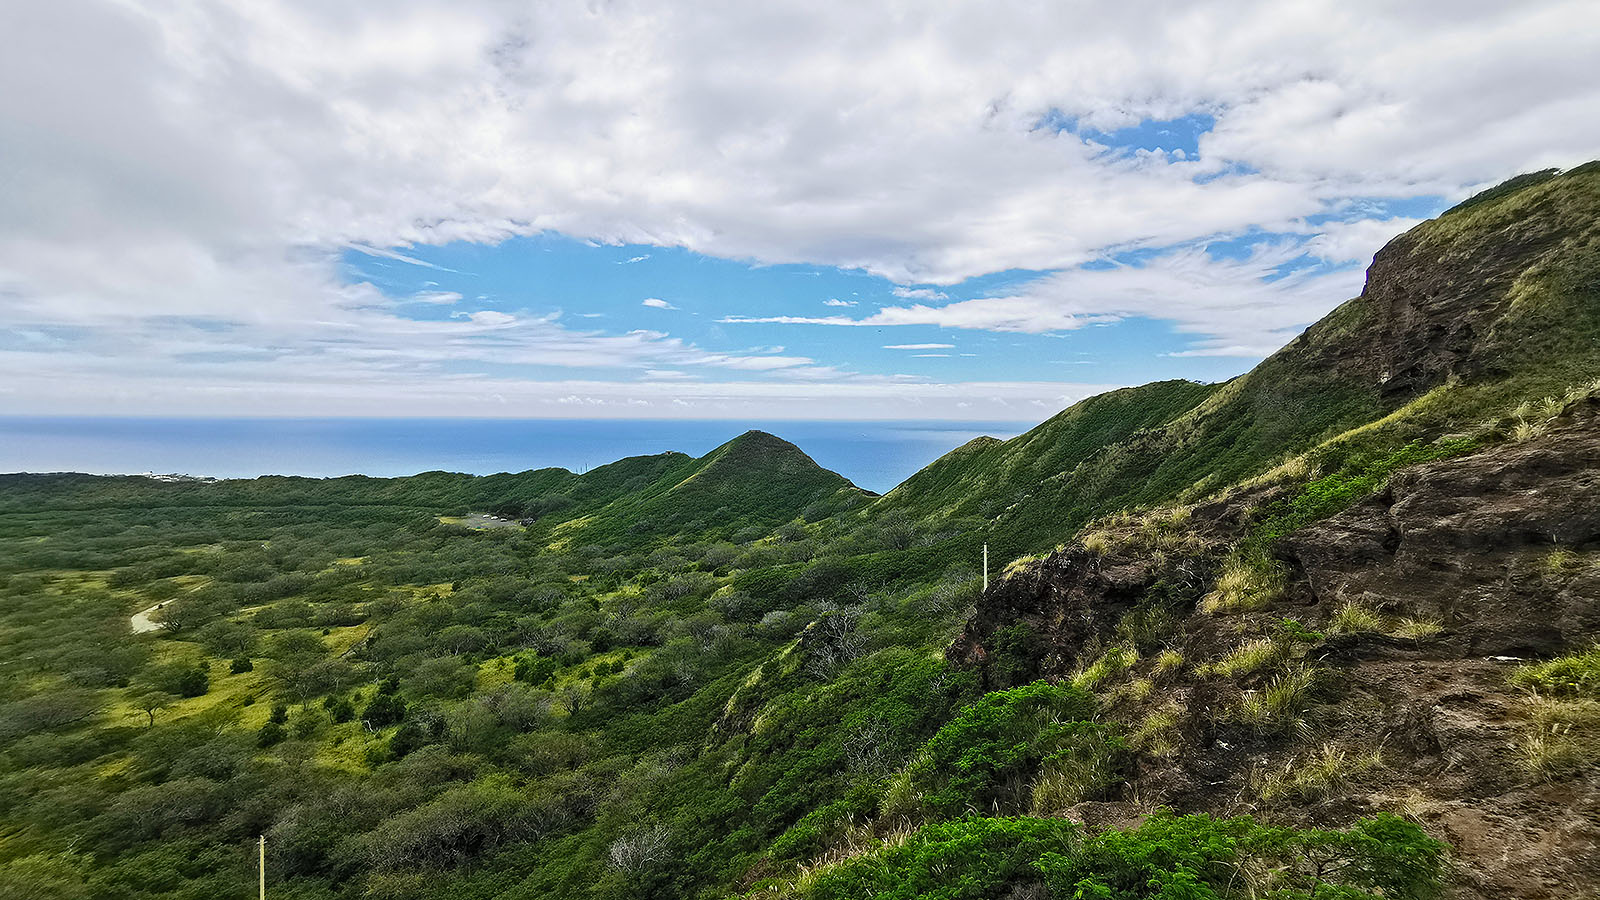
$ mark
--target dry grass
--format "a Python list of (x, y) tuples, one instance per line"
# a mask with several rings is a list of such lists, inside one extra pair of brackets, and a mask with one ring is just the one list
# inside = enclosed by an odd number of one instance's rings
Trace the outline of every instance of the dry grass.
[(1309, 705), (1318, 681), (1317, 671), (1309, 667), (1296, 666), (1275, 677), (1260, 690), (1246, 692), (1235, 707), (1233, 719), (1263, 732), (1302, 731), (1307, 729), (1301, 715)]
[(1382, 618), (1374, 611), (1352, 600), (1340, 606), (1329, 623), (1329, 633), (1340, 634), (1379, 633), (1384, 631)]
[(1227, 677), (1240, 677), (1264, 671), (1283, 661), (1286, 656), (1285, 649), (1279, 642), (1266, 638), (1261, 638), (1246, 641), (1224, 658), (1206, 667), (1206, 672)]
[(1220, 614), (1253, 611), (1267, 608), (1283, 590), (1284, 576), (1280, 568), (1266, 563), (1254, 564), (1236, 556), (1227, 562), (1212, 591), (1201, 600), (1200, 608), (1207, 613)]
[(1344, 787), (1358, 775), (1382, 765), (1381, 750), (1351, 751), (1331, 743), (1325, 743), (1307, 755), (1292, 758), (1280, 769), (1261, 774), (1253, 778), (1257, 794), (1264, 800), (1291, 797), (1304, 800), (1321, 799)]
[(1422, 640), (1433, 637), (1443, 631), (1443, 624), (1437, 621), (1424, 619), (1406, 618), (1397, 624), (1392, 634), (1397, 637), (1415, 640)]
[(1600, 766), (1600, 701), (1586, 698), (1564, 699), (1534, 694), (1528, 700), (1526, 711), (1529, 726), (1519, 743), (1522, 764), (1531, 775), (1543, 779), (1551, 779)]

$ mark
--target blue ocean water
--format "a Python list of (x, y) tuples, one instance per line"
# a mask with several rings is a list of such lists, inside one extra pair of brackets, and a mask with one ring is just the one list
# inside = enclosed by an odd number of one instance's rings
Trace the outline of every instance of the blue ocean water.
[(256, 419), (0, 417), (0, 472), (86, 472), (100, 474), (176, 473), (220, 477), (252, 477), (263, 474), (400, 476), (434, 469), (482, 474), (556, 466), (581, 471), (625, 457), (674, 450), (698, 456), (746, 430), (757, 427), (797, 444), (820, 464), (873, 491), (884, 492), (942, 454), (981, 434), (1005, 438), (1025, 431), (1035, 423), (1005, 422), (887, 421), (882, 422), (677, 420)]

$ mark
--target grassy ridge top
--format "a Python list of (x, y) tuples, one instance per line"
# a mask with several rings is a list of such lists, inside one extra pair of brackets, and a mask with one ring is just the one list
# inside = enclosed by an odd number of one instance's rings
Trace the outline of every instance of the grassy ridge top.
[(1090, 398), (1010, 442), (974, 442), (938, 460), (887, 495), (871, 511), (896, 508), (923, 522), (966, 517), (1004, 552), (1027, 553), (1051, 545), (1091, 519), (1127, 508), (1202, 496), (1260, 473), (1288, 457), (1381, 419), (1391, 440), (1429, 439), (1495, 412), (1511, 398), (1562, 390), (1600, 374), (1600, 166), (1589, 164), (1563, 174), (1540, 173), (1511, 180), (1396, 238), (1376, 255), (1362, 294), (1337, 308), (1254, 369), (1220, 387), (1165, 381)]

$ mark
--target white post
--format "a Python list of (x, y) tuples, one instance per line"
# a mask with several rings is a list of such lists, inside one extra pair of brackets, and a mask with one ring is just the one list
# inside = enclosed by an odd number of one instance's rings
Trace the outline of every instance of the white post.
[(987, 543), (983, 543), (983, 591), (986, 593), (988, 586), (988, 550)]
[(259, 840), (259, 894), (260, 900), (265, 900), (265, 840), (263, 834)]

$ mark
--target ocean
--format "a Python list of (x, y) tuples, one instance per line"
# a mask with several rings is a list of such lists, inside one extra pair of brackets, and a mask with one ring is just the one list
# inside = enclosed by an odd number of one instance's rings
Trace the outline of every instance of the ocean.
[(581, 471), (625, 457), (675, 450), (698, 456), (750, 428), (765, 430), (796, 444), (819, 463), (869, 490), (884, 492), (946, 452), (979, 435), (1009, 438), (1033, 426), (1032, 422), (848, 421), (393, 419), (266, 419), (0, 417), (0, 472), (83, 472), (99, 474), (175, 473), (224, 478), (282, 474), (322, 477), (355, 474), (388, 477), (435, 470), (488, 474), (556, 466)]

